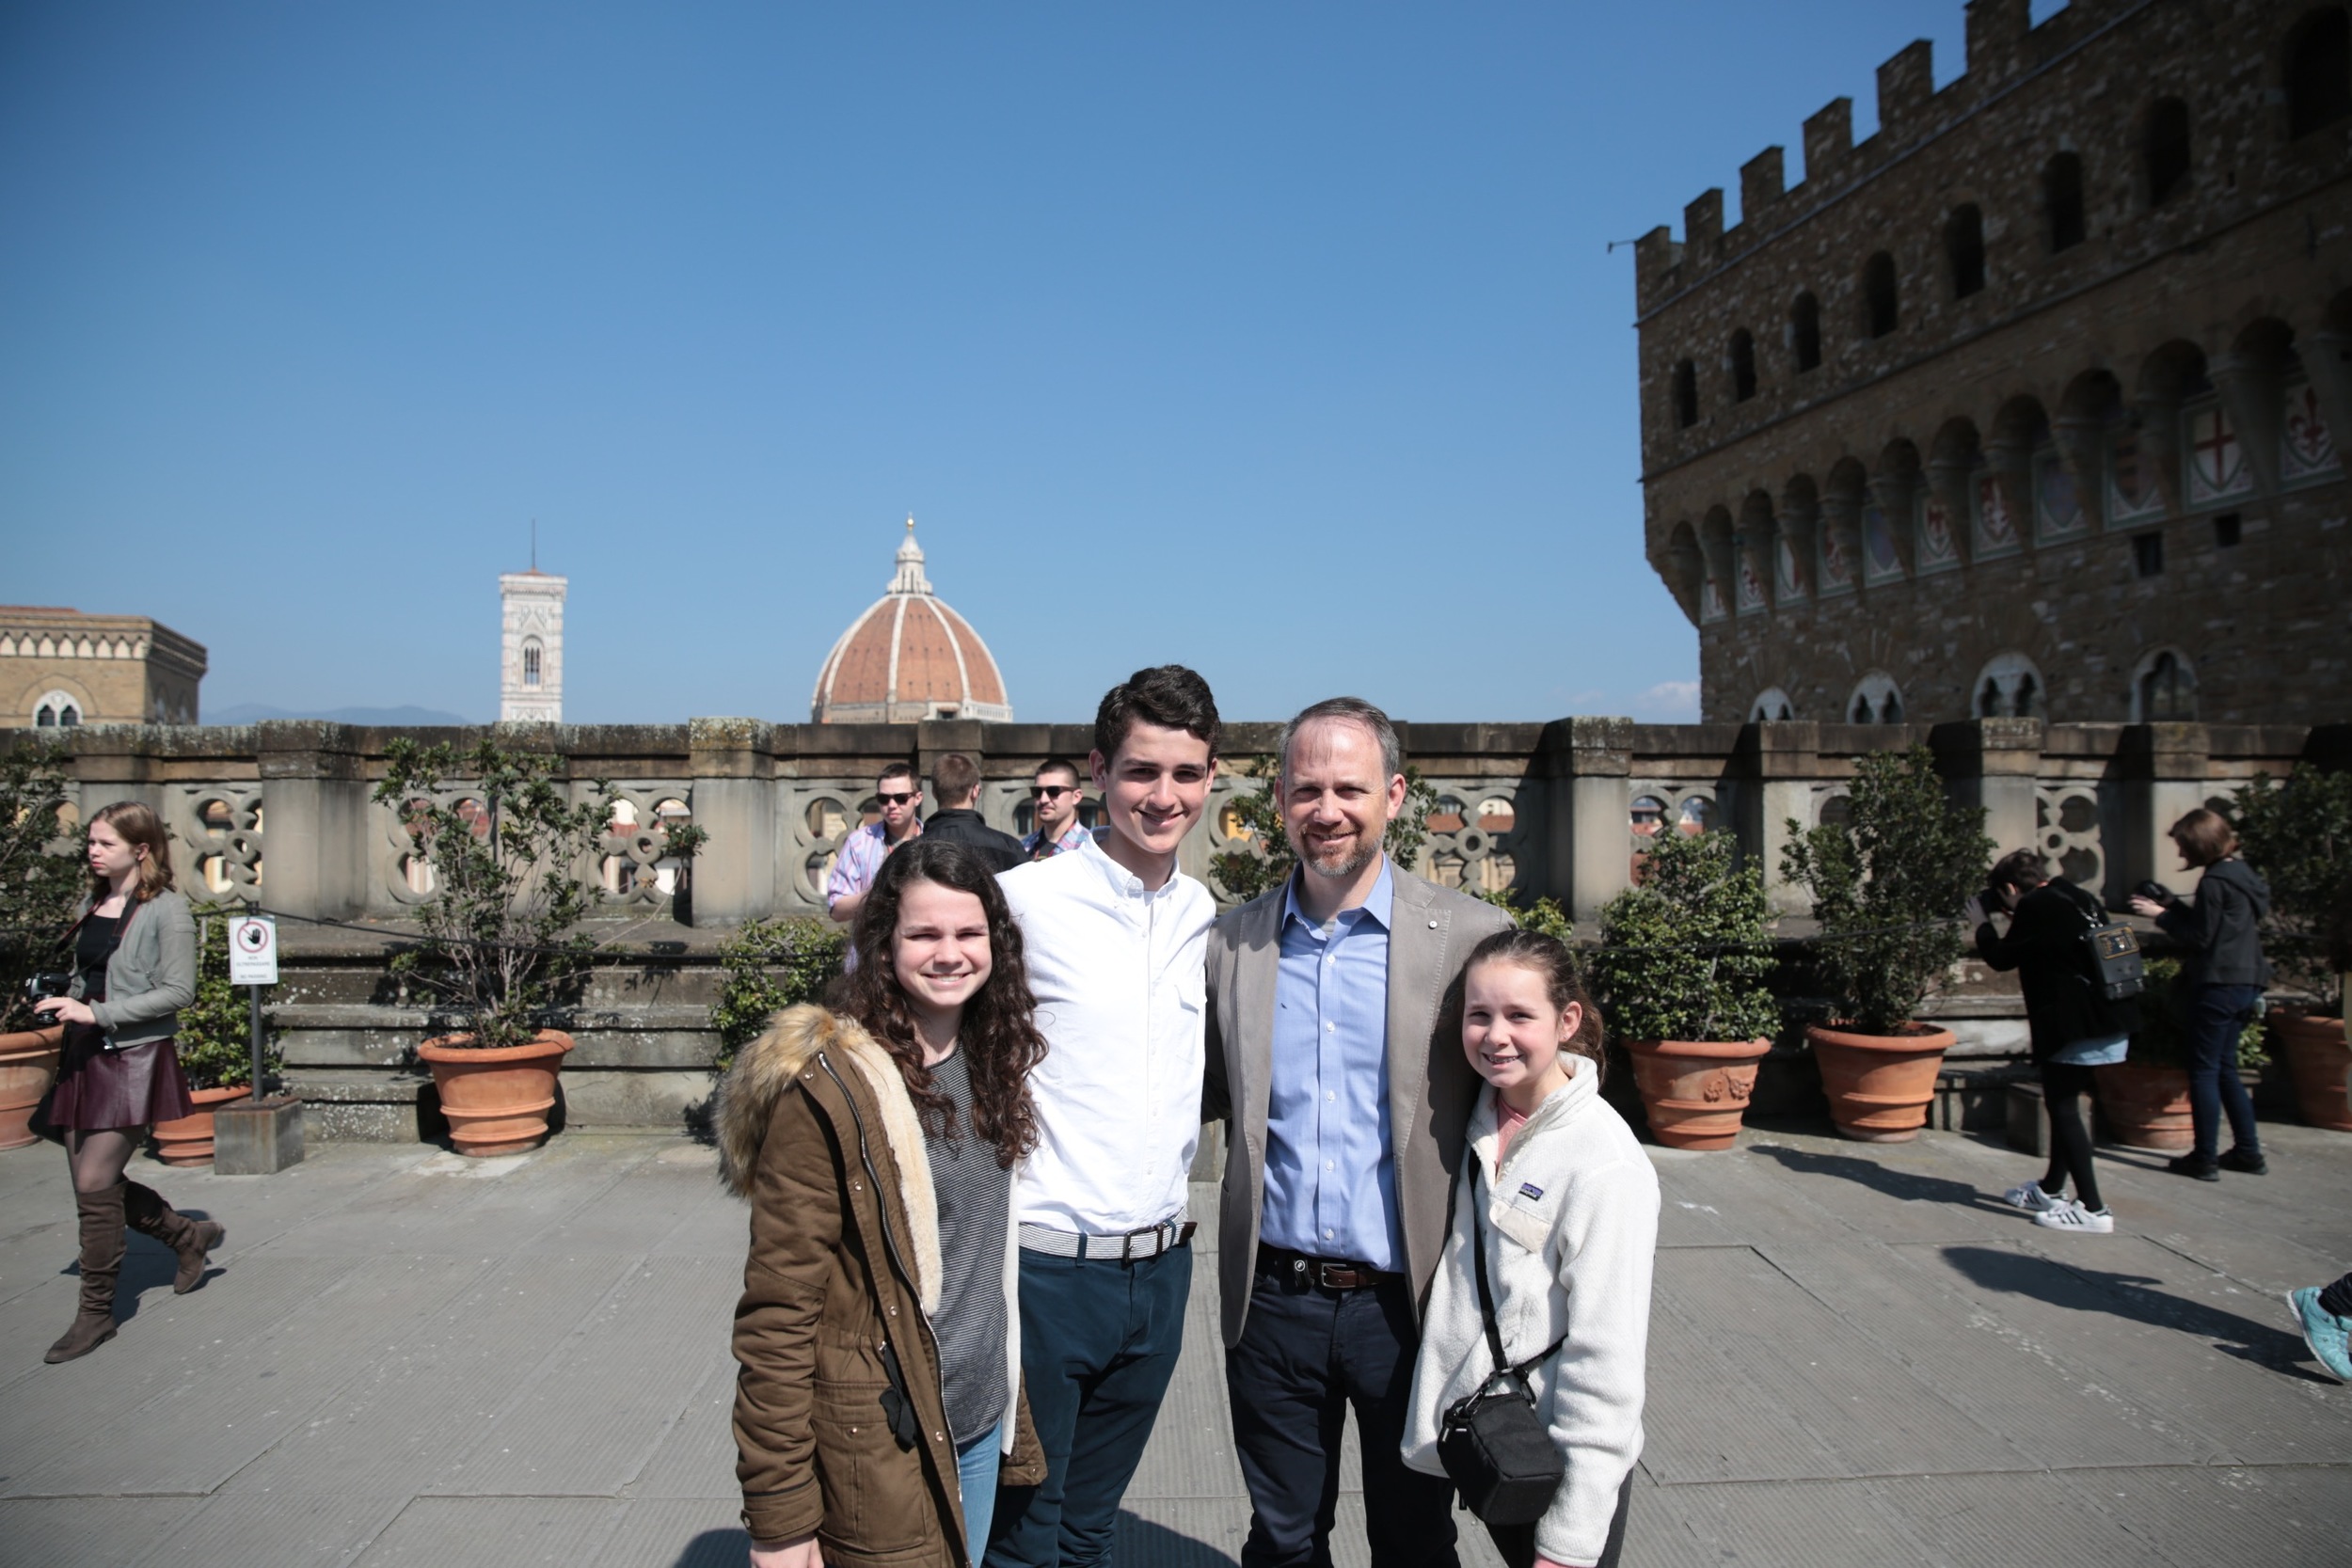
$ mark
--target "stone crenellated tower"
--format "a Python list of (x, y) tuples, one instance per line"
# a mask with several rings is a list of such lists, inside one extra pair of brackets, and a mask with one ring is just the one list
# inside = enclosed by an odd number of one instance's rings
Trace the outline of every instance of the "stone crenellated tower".
[(500, 576), (501, 605), (501, 722), (562, 722), (563, 614), (568, 578), (540, 572), (534, 567), (525, 572)]

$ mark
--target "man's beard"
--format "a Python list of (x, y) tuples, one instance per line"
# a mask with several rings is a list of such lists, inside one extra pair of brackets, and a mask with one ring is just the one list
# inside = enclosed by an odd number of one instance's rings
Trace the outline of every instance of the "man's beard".
[(1366, 866), (1380, 851), (1379, 841), (1359, 838), (1353, 852), (1340, 853), (1327, 848), (1320, 854), (1311, 853), (1302, 856), (1303, 863), (1315, 874), (1333, 879), (1350, 878)]

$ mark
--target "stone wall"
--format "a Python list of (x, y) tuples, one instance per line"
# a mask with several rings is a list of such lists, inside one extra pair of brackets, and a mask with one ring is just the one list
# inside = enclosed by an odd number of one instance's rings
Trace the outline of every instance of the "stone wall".
[(2342, 451), (2352, 420), (2352, 114), (2311, 127), (2316, 88), (2297, 71), (2343, 8), (2267, 0), (2079, 0), (2031, 27), (2026, 0), (1979, 0), (1968, 8), (1967, 71), (1938, 91), (1924, 41), (1880, 68), (1878, 133), (1855, 145), (1848, 99), (1805, 121), (1804, 182), (1785, 189), (1783, 150), (1772, 147), (1741, 169), (1740, 222), (1726, 230), (1720, 190), (1686, 207), (1681, 241), (1661, 227), (1641, 241), (1637, 264), (1647, 555), (1700, 632), (1705, 717), (1884, 718), (1939, 721), (2025, 712), (2067, 721), (2192, 718), (2244, 723), (2352, 716), (2352, 561)]

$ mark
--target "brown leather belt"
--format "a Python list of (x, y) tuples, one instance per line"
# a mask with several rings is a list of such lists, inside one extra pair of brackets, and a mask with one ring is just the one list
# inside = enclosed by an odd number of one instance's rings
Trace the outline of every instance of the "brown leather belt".
[(1257, 1252), (1257, 1268), (1291, 1280), (1338, 1291), (1372, 1287), (1382, 1277), (1382, 1273), (1360, 1261), (1321, 1259), (1262, 1242)]

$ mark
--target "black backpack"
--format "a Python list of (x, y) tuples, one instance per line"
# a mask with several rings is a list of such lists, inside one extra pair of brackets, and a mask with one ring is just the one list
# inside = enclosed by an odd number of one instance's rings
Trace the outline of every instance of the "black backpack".
[(2110, 1005), (2138, 997), (2145, 990), (2145, 974), (2142, 956), (2136, 931), (2113, 920), (2092, 895), (2072, 883), (2059, 879), (2046, 885), (2059, 892), (2087, 924), (2082, 939), (2086, 961), (2086, 978), (2095, 994)]

